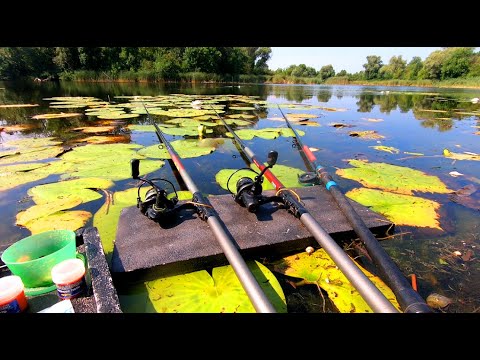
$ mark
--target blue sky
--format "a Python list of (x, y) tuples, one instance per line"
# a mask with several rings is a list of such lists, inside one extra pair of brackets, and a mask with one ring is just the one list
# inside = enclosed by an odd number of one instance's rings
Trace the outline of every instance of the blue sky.
[(293, 64), (297, 65), (303, 63), (314, 68), (318, 71), (322, 66), (331, 64), (337, 73), (344, 68), (348, 73), (353, 73), (364, 70), (362, 65), (366, 62), (367, 55), (376, 55), (380, 56), (384, 64), (388, 63), (391, 57), (401, 55), (408, 62), (415, 56), (419, 56), (424, 60), (431, 52), (442, 49), (439, 47), (272, 47), (272, 51), (271, 58), (268, 63), (270, 69), (285, 68)]

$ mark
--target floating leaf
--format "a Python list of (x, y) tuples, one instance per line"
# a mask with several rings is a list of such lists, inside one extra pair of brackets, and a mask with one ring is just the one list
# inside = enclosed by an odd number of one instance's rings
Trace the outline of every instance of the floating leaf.
[(33, 164), (22, 164), (6, 166), (0, 167), (0, 191), (8, 190), (27, 183), (39, 180), (48, 176), (48, 174), (44, 174), (32, 172), (32, 170), (49, 165), (44, 163), (37, 164)]
[[(212, 276), (205, 270), (150, 281), (145, 283), (149, 297), (156, 311), (166, 313), (251, 313), (255, 310), (232, 267), (228, 266), (212, 268)], [(285, 297), (281, 287), (274, 275), (261, 263), (249, 261), (247, 265), (278, 313), (283, 313), (287, 311)]]
[(255, 107), (242, 107), (230, 106), (229, 109), (230, 110), (244, 111), (248, 111), (255, 110)]
[(341, 108), (324, 107), (319, 107), (323, 110), (331, 112), (344, 112), (348, 110), (349, 109)]
[[(190, 158), (197, 157), (210, 154), (215, 150), (215, 147), (199, 141), (195, 140), (177, 140), (170, 143), (175, 150), (178, 154), (180, 158)], [(147, 157), (151, 158), (164, 159), (170, 159), (170, 155), (165, 147), (160, 148), (161, 144), (157, 144), (144, 148), (138, 151), (138, 154)], [(200, 143), (203, 146), (199, 146)]]
[(103, 196), (93, 189), (106, 189), (111, 187), (115, 184), (110, 180), (98, 178), (82, 178), (84, 179), (79, 179), (64, 181), (36, 186), (28, 190), (28, 195), (32, 196), (33, 201), (37, 204), (44, 204), (73, 195), (78, 196), (84, 203), (98, 199)]
[[(276, 164), (270, 171), (281, 181), (284, 186), (288, 188), (299, 187), (303, 187), (303, 184), (299, 183), (298, 177), (305, 172), (303, 170), (283, 165)], [(240, 170), (234, 175), (232, 177), (229, 182), (229, 189), (227, 189), (227, 182), (229, 178), (237, 169), (221, 169), (215, 176), (215, 180), (223, 189), (228, 190), (234, 193), (236, 192), (235, 184), (242, 177), (248, 177), (252, 179), (257, 175), (255, 172), (247, 170)], [(269, 181), (265, 179), (262, 185), (264, 190), (270, 190), (275, 189), (273, 185), (269, 183)], [(252, 164), (251, 168), (258, 172), (259, 172), (255, 165)]]
[(1, 130), (7, 133), (19, 132), (31, 129), (37, 126), (33, 124), (23, 124), (21, 125), (16, 125), (4, 126), (0, 129), (3, 129)]
[[(193, 196), (191, 192), (187, 190), (180, 190), (182, 191), (177, 191), (178, 200), (180, 201), (184, 200), (185, 201), (192, 200), (193, 198)], [(175, 194), (173, 191), (171, 194), (170, 192), (167, 196), (168, 199), (172, 199), (175, 195)]]
[[(303, 252), (299, 254), (289, 256), (279, 261), (273, 262), (274, 270), (283, 274), (294, 277), (304, 279), (304, 283), (309, 284), (316, 284), (327, 292), (329, 298), (341, 313), (372, 313), (373, 311), (337, 266), (324, 249), (319, 249), (310, 254)], [(375, 285), (396, 308), (400, 311), (400, 307), (392, 291), (379, 277), (375, 276), (357, 264), (360, 269)]]
[(355, 137), (359, 137), (365, 139), (370, 139), (368, 140), (375, 139), (379, 139), (384, 138), (384, 136), (377, 133), (377, 132), (373, 130), (370, 130), (366, 131), (351, 131), (349, 132), (349, 136)]
[(128, 144), (88, 145), (75, 147), (73, 151), (63, 154), (61, 158), (66, 161), (75, 162), (95, 160), (103, 158), (111, 157), (124, 158), (135, 158), (137, 149), (142, 148), (142, 145), (130, 143)]
[[(113, 251), (117, 228), (121, 210), (126, 207), (137, 205), (137, 187), (121, 191), (116, 191), (112, 197), (113, 201), (106, 201), (98, 211), (94, 215), (93, 222), (93, 226), (97, 227), (108, 263), (110, 263)], [(145, 186), (140, 189), (140, 196), (144, 199), (149, 187)]]
[[(248, 121), (237, 119), (224, 119), (224, 120), (228, 125), (232, 125), (234, 124), (240, 126), (252, 125), (252, 123)], [(219, 119), (216, 123), (216, 125), (221, 125), (223, 124)]]
[(384, 146), (378, 145), (380, 146), (369, 146), (377, 150), (382, 151), (388, 152), (392, 154), (397, 154), (399, 153), (399, 149), (392, 147)]
[(256, 117), (255, 115), (243, 114), (231, 114), (226, 116), (229, 118), (238, 119), (240, 118), (247, 119), (252, 119)]
[(0, 164), (7, 164), (23, 162), (35, 161), (42, 160), (55, 157), (64, 151), (63, 147), (53, 146), (52, 147), (38, 148), (26, 150), (27, 151), (22, 150), (17, 154), (0, 158)]
[(72, 129), (74, 131), (80, 131), (84, 133), (99, 133), (112, 132), (116, 129), (115, 128), (114, 126), (93, 126), (91, 127), (80, 127)]
[(450, 158), (457, 160), (467, 160), (480, 161), (480, 155), (472, 154), (464, 154), (452, 152), (447, 149), (444, 149), (443, 154), (445, 157)]
[(315, 114), (301, 113), (287, 113), (287, 115), (286, 115), (289, 121), (291, 119), (299, 121), (298, 120), (298, 119), (303, 118), (309, 119), (314, 118), (318, 118), (319, 116)]
[(416, 156), (421, 156), (425, 155), (423, 153), (411, 152), (404, 151), (403, 153)]
[(357, 188), (346, 193), (346, 196), (373, 210), (383, 215), (395, 224), (420, 227), (429, 227), (442, 230), (438, 223), (439, 216), (436, 211), (440, 208), (440, 204), (434, 201), (415, 196), (396, 194), (378, 190), (362, 188)]
[[(265, 128), (261, 129), (244, 129), (236, 130), (235, 133), (240, 139), (245, 140), (250, 140), (254, 137), (259, 137), (265, 139), (275, 139), (280, 136), (287, 137), (293, 137), (293, 131), (288, 128)], [(301, 137), (305, 134), (302, 130), (297, 130), (297, 132)], [(228, 132), (225, 134), (229, 137), (233, 138), (233, 135)]]
[[(199, 121), (194, 119), (186, 118), (176, 118), (171, 120), (167, 120), (166, 123), (173, 124), (178, 124), (179, 126), (186, 127), (196, 127), (199, 125), (209, 126), (212, 127), (218, 126), (218, 124), (213, 122)], [(164, 124), (162, 124), (163, 128)]]
[(36, 104), (2, 104), (1, 103), (0, 108), (13, 108), (30, 107), (36, 107), (40, 105)]
[(327, 125), (337, 128), (348, 128), (356, 126), (354, 125), (342, 123), (330, 123)]
[(80, 139), (75, 140), (75, 142), (86, 142), (90, 144), (100, 144), (119, 143), (124, 142), (128, 143), (131, 139), (127, 136), (123, 135), (111, 135), (109, 136), (91, 136), (86, 138)]
[(29, 222), (36, 219), (53, 214), (59, 211), (72, 208), (82, 203), (82, 199), (75, 195), (68, 195), (63, 198), (59, 199), (40, 205), (34, 205), (24, 211), (18, 213), (16, 217), (16, 225), (21, 226), (25, 226)]
[(365, 161), (355, 160), (348, 161), (355, 168), (338, 169), (336, 172), (339, 176), (358, 181), (365, 186), (371, 188), (377, 188), (398, 193), (411, 195), (413, 191), (440, 193), (449, 193), (453, 191), (448, 189), (442, 181), (438, 177), (424, 173), (424, 172), (406, 167), (402, 167), (383, 163), (370, 163)]
[(77, 210), (79, 211), (65, 211), (67, 212), (60, 211), (50, 215), (35, 219), (25, 224), (25, 227), (29, 229), (32, 234), (36, 234), (47, 231), (54, 230), (59, 230), (63, 229), (70, 230), (74, 231), (84, 226), (91, 217), (92, 215), (90, 212)]
[(52, 119), (65, 118), (72, 117), (81, 116), (84, 114), (78, 113), (55, 113), (53, 114), (41, 114), (33, 116), (32, 115), (32, 119)]
[(4, 145), (13, 146), (21, 149), (22, 148), (27, 149), (43, 147), (52, 146), (62, 144), (62, 141), (57, 141), (56, 139), (55, 141), (53, 137), (42, 137), (38, 138), (26, 138), (8, 141)]
[(139, 117), (139, 114), (135, 113), (121, 114), (116, 113), (113, 113), (109, 114), (104, 114), (98, 115), (98, 118), (101, 119), (109, 119), (113, 120), (118, 119), (127, 119)]

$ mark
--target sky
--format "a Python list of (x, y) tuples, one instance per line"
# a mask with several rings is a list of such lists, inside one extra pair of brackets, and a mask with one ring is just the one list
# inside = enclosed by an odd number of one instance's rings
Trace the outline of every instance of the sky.
[(436, 50), (440, 50), (440, 47), (272, 47), (271, 59), (268, 61), (268, 65), (271, 70), (275, 70), (279, 68), (285, 68), (293, 64), (298, 65), (302, 63), (313, 68), (318, 71), (322, 66), (331, 64), (337, 73), (343, 69), (350, 73), (353, 73), (364, 70), (363, 65), (366, 61), (367, 55), (376, 55), (380, 56), (384, 64), (388, 64), (391, 57), (401, 55), (408, 63), (414, 56), (418, 56), (425, 60), (428, 55)]

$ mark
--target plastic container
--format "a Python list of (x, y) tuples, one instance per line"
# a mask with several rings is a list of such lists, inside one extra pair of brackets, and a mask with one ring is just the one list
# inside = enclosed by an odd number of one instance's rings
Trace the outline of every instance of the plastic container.
[(51, 270), (57, 264), (67, 259), (74, 259), (76, 256), (76, 239), (75, 232), (70, 230), (53, 230), (33, 235), (20, 240), (8, 247), (2, 254), (1, 259), (7, 266), (14, 275), (19, 275), (26, 288), (34, 288), (54, 286), (51, 276)]
[(0, 278), (0, 313), (19, 313), (25, 310), (28, 305), (24, 290), (24, 285), (20, 277), (15, 275), (11, 275)]
[(58, 297), (63, 300), (77, 297), (83, 294), (86, 290), (85, 271), (85, 267), (84, 263), (81, 259), (75, 258), (77, 259), (71, 259), (65, 260), (53, 267), (51, 273), (52, 280), (56, 284)]

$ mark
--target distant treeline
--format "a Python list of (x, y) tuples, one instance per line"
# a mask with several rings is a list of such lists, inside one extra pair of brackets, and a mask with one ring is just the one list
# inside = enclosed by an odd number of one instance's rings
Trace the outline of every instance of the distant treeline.
[(201, 82), (250, 82), (339, 84), (362, 83), (392, 85), (434, 85), (440, 83), (448, 86), (463, 85), (480, 86), (480, 52), (476, 52), (474, 47), (452, 47), (432, 52), (424, 61), (419, 57), (413, 57), (408, 63), (400, 56), (392, 56), (385, 65), (380, 56), (374, 55), (367, 56), (363, 71), (352, 73), (342, 70), (336, 73), (332, 65), (325, 65), (317, 70), (304, 64), (292, 65), (284, 69), (270, 70), (267, 63), (271, 56), (271, 48), (267, 47), (53, 47), (49, 48), (35, 47), (9, 47), (0, 49), (0, 79), (9, 80), (28, 77), (38, 80), (55, 79), (85, 81), (178, 81)]
[(424, 61), (419, 57), (413, 57), (409, 63), (400, 56), (391, 57), (388, 64), (384, 64), (380, 56), (372, 55), (366, 57), (367, 62), (363, 66), (364, 70), (352, 74), (343, 69), (336, 74), (332, 65), (326, 65), (317, 70), (304, 64), (292, 65), (284, 69), (277, 69), (270, 82), (277, 83), (345, 83), (368, 82), (388, 83), (392, 85), (429, 84), (439, 81), (453, 82), (450, 79), (476, 79), (477, 84), (480, 76), (480, 52), (475, 53), (473, 47), (452, 47), (432, 52)]
[(8, 47), (0, 49), (0, 79), (8, 80), (29, 77), (39, 80), (52, 79), (77, 80), (113, 80), (150, 81), (171, 80), (206, 81), (239, 80), (243, 74), (243, 79), (269, 74), (267, 63), (271, 55), (271, 48), (264, 47), (85, 47)]

